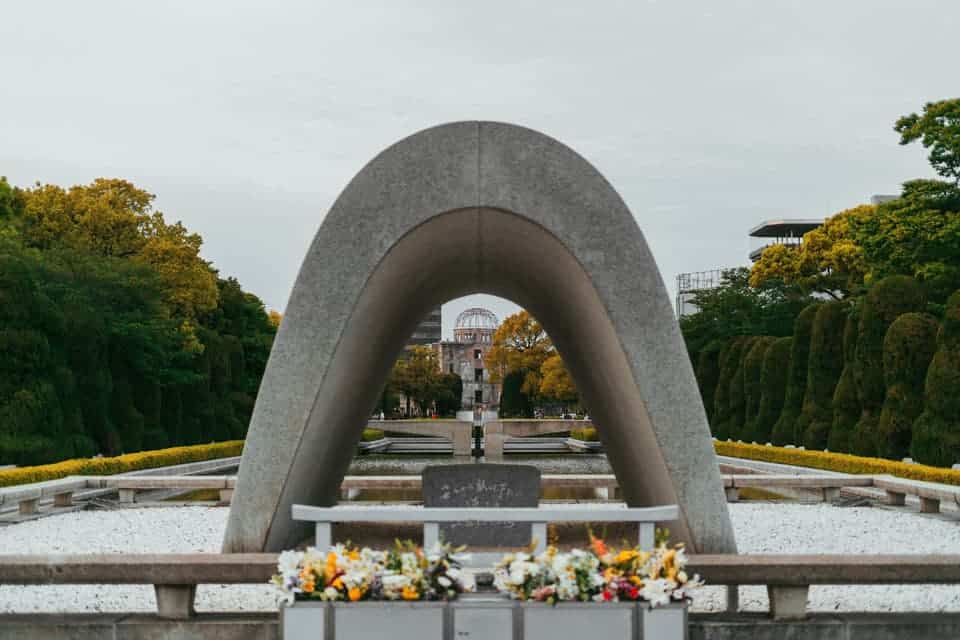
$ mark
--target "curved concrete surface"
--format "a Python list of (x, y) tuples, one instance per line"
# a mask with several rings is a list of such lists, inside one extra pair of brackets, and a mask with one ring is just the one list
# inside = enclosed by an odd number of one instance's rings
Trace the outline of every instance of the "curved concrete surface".
[(617, 193), (591, 165), (566, 146), (535, 131), (502, 123), (460, 122), (427, 129), (397, 143), (377, 156), (351, 181), (325, 218), (304, 260), (265, 372), (245, 447), (224, 543), (225, 552), (286, 549), (309, 535), (304, 524), (291, 521), (291, 504), (334, 505), (353, 449), (395, 357), (423, 315), (433, 306), (465, 294), (485, 292), (511, 299), (540, 319), (565, 359), (599, 429), (626, 500), (633, 507), (678, 503), (682, 516), (667, 526), (695, 552), (735, 552), (735, 543), (707, 423), (689, 360), (662, 279), (637, 223)]

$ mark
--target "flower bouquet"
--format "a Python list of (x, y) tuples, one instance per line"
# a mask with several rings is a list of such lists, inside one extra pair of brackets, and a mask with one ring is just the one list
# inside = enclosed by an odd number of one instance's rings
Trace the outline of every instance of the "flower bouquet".
[(270, 580), (280, 591), (281, 599), (287, 603), (305, 600), (319, 600), (324, 602), (378, 600), (430, 601), (455, 599), (464, 589), (461, 568), (462, 556), (449, 545), (437, 545), (427, 553), (410, 542), (397, 541), (393, 549), (385, 552), (339, 544), (324, 552), (311, 547), (304, 551), (287, 551), (280, 554), (278, 561), (278, 573)]
[(443, 628), (446, 602), (454, 600), (466, 590), (461, 571), (462, 556), (449, 545), (438, 545), (426, 552), (410, 542), (402, 543), (398, 541), (390, 551), (379, 551), (339, 544), (326, 551), (310, 548), (305, 551), (286, 551), (278, 559), (278, 573), (270, 580), (280, 592), (281, 637), (285, 640), (332, 638), (332, 629), (336, 627), (336, 637), (386, 637), (402, 638), (441, 637)]
[(524, 638), (579, 638), (590, 634), (592, 629), (603, 628), (609, 637), (686, 638), (687, 610), (691, 590), (703, 584), (698, 576), (689, 577), (684, 569), (687, 560), (682, 545), (669, 546), (662, 533), (654, 549), (647, 551), (634, 547), (615, 549), (591, 535), (590, 548), (561, 552), (552, 546), (538, 556), (521, 553), (506, 556), (494, 569), (494, 584), (499, 590), (522, 602)]
[(691, 590), (703, 585), (698, 576), (689, 577), (684, 569), (687, 561), (682, 544), (669, 547), (663, 537), (652, 551), (644, 551), (636, 547), (611, 548), (601, 539), (592, 536), (589, 550), (574, 549), (569, 552), (560, 552), (552, 546), (536, 557), (523, 553), (507, 555), (494, 569), (494, 584), (499, 590), (518, 600), (553, 603), (562, 602), (646, 602), (652, 607), (664, 606), (673, 601), (687, 601)]

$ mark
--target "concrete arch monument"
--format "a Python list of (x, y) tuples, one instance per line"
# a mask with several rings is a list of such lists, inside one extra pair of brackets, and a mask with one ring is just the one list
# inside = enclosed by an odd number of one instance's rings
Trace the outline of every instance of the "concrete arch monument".
[(699, 552), (735, 552), (735, 541), (702, 403), (667, 292), (637, 222), (613, 188), (585, 159), (554, 139), (523, 127), (493, 122), (456, 122), (421, 131), (387, 148), (359, 172), (333, 205), (308, 250), (293, 290), (264, 375), (244, 450), (224, 543), (224, 552), (279, 550), (299, 542), (310, 533), (291, 519), (291, 504), (334, 505), (354, 447), (396, 355), (421, 318), (435, 305), (469, 293), (484, 292), (508, 298), (530, 310), (543, 324), (564, 357), (600, 431), (626, 501), (633, 506), (678, 503), (682, 517), (669, 525), (674, 535)]

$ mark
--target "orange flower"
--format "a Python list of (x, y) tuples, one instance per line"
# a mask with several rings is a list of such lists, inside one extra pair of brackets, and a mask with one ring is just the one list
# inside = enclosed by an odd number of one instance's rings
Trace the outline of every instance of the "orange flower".
[(355, 549), (354, 549), (348, 552), (348, 558), (352, 561), (354, 561), (359, 560), (360, 556), (359, 552)]
[(306, 593), (313, 593), (315, 589), (315, 583), (312, 581), (307, 581), (302, 584), (302, 590)]
[(354, 587), (349, 589), (348, 593), (348, 597), (350, 601), (356, 601), (360, 599), (362, 595), (361, 589), (357, 587)]
[(591, 547), (594, 552), (598, 556), (603, 556), (608, 553), (608, 549), (604, 541), (598, 538), (592, 537), (591, 540)]
[(419, 600), (419, 593), (415, 587), (408, 585), (403, 587), (402, 592), (402, 598), (405, 600)]
[(341, 578), (337, 577), (332, 583), (333, 584), (330, 585), (339, 590), (343, 588), (344, 584)]

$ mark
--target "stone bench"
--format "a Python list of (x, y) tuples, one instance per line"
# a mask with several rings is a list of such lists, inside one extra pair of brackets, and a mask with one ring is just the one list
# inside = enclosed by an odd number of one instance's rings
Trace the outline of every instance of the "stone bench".
[(639, 526), (639, 545), (645, 548), (653, 548), (656, 523), (676, 520), (680, 509), (675, 505), (640, 508), (627, 507), (622, 504), (555, 504), (524, 508), (432, 508), (410, 505), (342, 505), (331, 507), (321, 507), (293, 504), (292, 509), (293, 520), (314, 522), (316, 530), (315, 546), (322, 549), (332, 545), (332, 524), (338, 522), (423, 522), (423, 547), (432, 547), (439, 539), (439, 523), (524, 521), (532, 524), (532, 537), (537, 543), (535, 553), (545, 549), (547, 537), (546, 524), (554, 522), (636, 522)]
[(838, 498), (841, 488), (853, 486), (869, 487), (873, 485), (873, 476), (865, 475), (799, 475), (777, 474), (736, 474), (723, 476), (724, 486), (728, 501), (733, 502), (739, 500), (739, 490), (743, 488), (751, 488), (774, 489), (779, 488), (820, 491), (824, 502), (830, 502)]
[(136, 492), (146, 490), (183, 489), (218, 489), (221, 501), (227, 502), (231, 501), (236, 482), (236, 476), (115, 476), (99, 479), (101, 488), (114, 488), (118, 490), (120, 503), (134, 503), (136, 499)]
[(904, 505), (906, 495), (914, 495), (920, 498), (920, 512), (925, 513), (939, 513), (942, 500), (954, 504), (960, 504), (960, 487), (900, 478), (887, 475), (873, 476), (873, 486), (886, 491), (888, 504), (898, 506)]
[(767, 585), (771, 615), (777, 619), (793, 619), (805, 617), (808, 594), (810, 585), (889, 584), (960, 584), (960, 555), (693, 555), (689, 556), (688, 573), (700, 575), (709, 584), (735, 586), (744, 585)]
[(158, 554), (30, 555), (24, 556), (0, 555), (0, 584), (27, 585), (100, 584), (150, 584), (154, 585), (159, 617), (171, 619), (181, 619), (193, 616), (195, 591), (198, 584), (266, 584), (276, 571), (277, 554), (198, 554)]
[(0, 504), (9, 504), (18, 503), (18, 510), (21, 515), (31, 515), (38, 512), (39, 499), (53, 497), (54, 507), (68, 507), (72, 505), (73, 493), (87, 488), (88, 484), (86, 478), (79, 476), (72, 476), (66, 478), (4, 488), (0, 489)]

